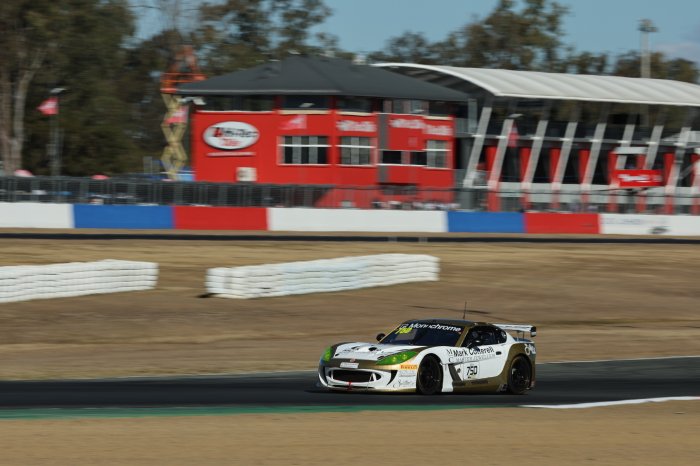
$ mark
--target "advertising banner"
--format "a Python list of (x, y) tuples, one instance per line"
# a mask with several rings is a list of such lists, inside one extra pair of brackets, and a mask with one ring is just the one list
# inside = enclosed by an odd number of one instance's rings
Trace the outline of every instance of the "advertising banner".
[(656, 187), (663, 185), (663, 174), (660, 170), (628, 169), (626, 170), (616, 170), (612, 172), (611, 185), (615, 187), (626, 188), (633, 188)]

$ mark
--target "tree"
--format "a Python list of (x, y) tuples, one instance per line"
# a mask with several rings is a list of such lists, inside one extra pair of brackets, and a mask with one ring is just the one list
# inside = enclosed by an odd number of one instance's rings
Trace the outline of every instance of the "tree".
[[(127, 0), (66, 0), (59, 3), (60, 13), (53, 18), (54, 26), (61, 33), (57, 37), (57, 45), (39, 72), (30, 96), (38, 101), (44, 98), (47, 89), (59, 85), (67, 89), (62, 98), (59, 118), (62, 131), (62, 175), (86, 175), (98, 172), (116, 173), (140, 166), (131, 136), (134, 125), (132, 106), (128, 99), (132, 94), (120, 85), (129, 70), (126, 66), (127, 41), (134, 33), (134, 23)], [(45, 131), (40, 131), (46, 118), (31, 111), (28, 117), (30, 131), (35, 130), (27, 144), (25, 160), (39, 172), (45, 172)]]
[[(204, 3), (200, 9), (200, 26), (194, 31), (193, 38), (201, 54), (203, 64), (208, 74), (214, 75), (254, 66), (272, 59), (281, 58), (293, 51), (299, 53), (319, 53), (322, 47), (308, 43), (310, 38), (309, 30), (324, 21), (330, 12), (322, 0), (227, 0), (220, 3)], [(324, 35), (315, 37), (324, 45), (331, 45), (335, 43), (332, 37)]]
[(384, 51), (372, 53), (369, 58), (373, 61), (385, 61), (409, 63), (414, 62), (419, 62), (425, 64), (439, 64), (439, 58), (436, 54), (436, 49), (422, 33), (410, 32), (405, 32), (403, 35), (392, 38), (388, 41)]
[(563, 72), (569, 72), (577, 74), (595, 74), (599, 75), (606, 74), (608, 65), (609, 58), (606, 53), (596, 54), (589, 52), (582, 52), (575, 55), (572, 51), (564, 64), (561, 67)]
[(432, 44), (428, 43), (422, 35), (410, 32), (389, 41), (384, 51), (373, 54), (372, 56), (397, 60), (458, 66), (552, 71), (560, 66), (563, 43), (562, 19), (567, 12), (565, 7), (549, 0), (524, 0), (522, 10), (516, 10), (514, 0), (500, 0), (494, 10), (484, 19), (476, 19), (449, 34), (446, 39)]
[[(653, 52), (650, 57), (651, 78), (662, 79), (669, 79), (693, 83), (697, 83), (700, 76), (700, 71), (696, 63), (681, 58), (669, 59), (662, 52)], [(617, 76), (640, 77), (640, 65), (641, 59), (638, 51), (631, 51), (617, 57), (616, 61), (613, 65), (612, 74)]]
[(60, 13), (57, 5), (49, 0), (11, 0), (0, 3), (0, 63), (4, 64), (0, 68), (0, 155), (4, 172), (10, 174), (22, 167), (22, 153), (25, 137), (25, 116), (27, 97), (30, 86), (36, 75), (44, 63), (49, 52), (55, 49), (57, 36), (53, 29), (53, 18)]
[(0, 119), (1, 146), (5, 172), (9, 173), (21, 166), (40, 172), (48, 172), (45, 150), (47, 139), (47, 119), (33, 109), (46, 97), (50, 89), (59, 86), (69, 90), (62, 96), (59, 116), (63, 133), (64, 174), (87, 174), (96, 171), (125, 169), (133, 155), (131, 139), (126, 136), (131, 121), (130, 108), (117, 84), (124, 72), (125, 44), (133, 32), (133, 20), (126, 0), (13, 0), (0, 5), (0, 19), (7, 34), (0, 35), (0, 51), (5, 65), (0, 73), (0, 105), (3, 109)]

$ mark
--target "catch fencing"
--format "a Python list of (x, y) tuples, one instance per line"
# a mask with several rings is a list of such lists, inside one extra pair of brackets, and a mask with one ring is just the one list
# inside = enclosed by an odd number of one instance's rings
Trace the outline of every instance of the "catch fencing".
[(612, 189), (598, 186), (590, 192), (582, 192), (577, 185), (565, 186), (556, 192), (548, 185), (534, 185), (528, 192), (515, 187), (489, 192), (486, 187), (462, 188), (421, 188), (409, 185), (350, 186), (318, 185), (284, 185), (249, 183), (172, 182), (163, 180), (114, 178), (103, 180), (63, 177), (0, 177), (0, 202), (18, 203), (22, 202), (72, 204), (191, 206), (266, 207), (291, 208), (295, 207), (341, 209), (424, 210), (455, 210), (505, 212), (545, 212), (681, 214), (700, 215), (700, 195), (689, 188), (681, 188), (673, 195), (667, 194), (663, 188), (641, 189)]

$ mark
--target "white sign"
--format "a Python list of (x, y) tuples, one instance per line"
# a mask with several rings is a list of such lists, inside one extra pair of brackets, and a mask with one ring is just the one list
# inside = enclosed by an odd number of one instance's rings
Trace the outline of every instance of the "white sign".
[(376, 126), (374, 122), (368, 121), (341, 120), (337, 122), (337, 129), (341, 131), (350, 132), (365, 132), (372, 133), (376, 132)]
[(235, 150), (248, 147), (256, 143), (259, 138), (259, 131), (253, 126), (247, 123), (231, 121), (217, 123), (207, 128), (204, 132), (203, 137), (205, 142), (209, 145), (218, 149)]

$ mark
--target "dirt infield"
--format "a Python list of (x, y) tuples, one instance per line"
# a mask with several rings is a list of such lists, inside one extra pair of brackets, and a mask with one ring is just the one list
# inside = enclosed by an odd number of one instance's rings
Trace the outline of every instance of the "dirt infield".
[[(409, 318), (461, 317), (465, 299), (470, 309), (466, 317), (475, 320), (530, 323), (539, 326), (538, 356), (541, 361), (700, 354), (700, 315), (696, 312), (700, 290), (695, 281), (700, 264), (697, 245), (558, 244), (505, 244), (359, 243), (115, 240), (24, 240), (0, 239), (0, 262), (4, 265), (39, 264), (111, 258), (159, 262), (161, 276), (156, 290), (151, 291), (0, 304), (0, 378), (59, 378), (158, 374), (238, 372), (313, 368), (323, 348), (335, 341), (372, 340), (375, 334)], [(343, 292), (252, 300), (202, 298), (206, 268), (314, 259), (386, 252), (427, 253), (440, 257), (442, 269), (439, 281)]]
[[(700, 317), (696, 311), (700, 291), (695, 281), (700, 264), (697, 245), (611, 245), (356, 243), (94, 240), (0, 240), (1, 265), (39, 264), (112, 258), (159, 262), (161, 273), (158, 288), (153, 291), (0, 304), (0, 378), (53, 378), (161, 374), (232, 372), (313, 368), (324, 346), (336, 341), (367, 340), (407, 318), (461, 317), (465, 299), (469, 306), (468, 319), (537, 324), (538, 358), (543, 361), (700, 354)], [(445, 411), (278, 414), (124, 419), (0, 420), (0, 464), (14, 465), (176, 465), (267, 464), (295, 465), (375, 463), (390, 464), (513, 464), (693, 464), (697, 462), (696, 432), (700, 431), (700, 402), (672, 403), (566, 411), (527, 409), (480, 409)], [(441, 258), (441, 281), (335, 293), (242, 301), (201, 297), (206, 268), (378, 253), (387, 252), (428, 253)]]
[(375, 412), (311, 414), (278, 414), (126, 419), (92, 419), (37, 421), (0, 421), (1, 463), (15, 466), (54, 465), (166, 465), (170, 466), (213, 465), (342, 465), (366, 464), (497, 465), (505, 464), (548, 465), (592, 464), (601, 465), (692, 465), (698, 461), (697, 434), (700, 430), (700, 402), (691, 401), (564, 411), (529, 409), (484, 409), (407, 412)]

